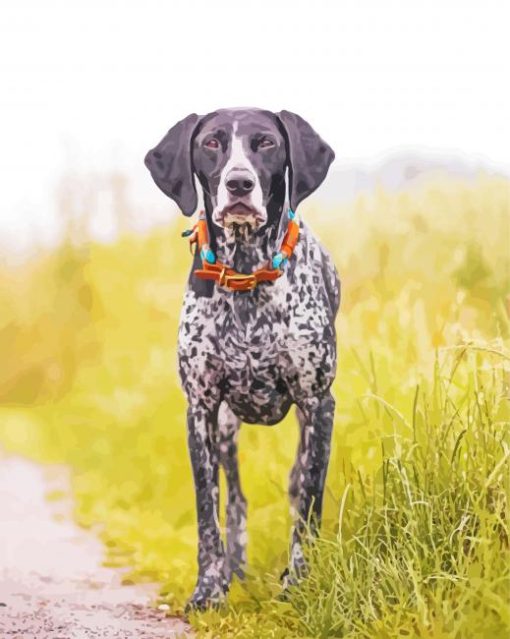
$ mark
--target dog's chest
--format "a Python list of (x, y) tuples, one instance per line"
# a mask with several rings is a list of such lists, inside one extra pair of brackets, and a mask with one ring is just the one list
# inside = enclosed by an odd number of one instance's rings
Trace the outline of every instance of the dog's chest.
[(278, 421), (284, 416), (291, 402), (325, 392), (333, 380), (336, 366), (336, 349), (333, 308), (336, 300), (328, 297), (326, 279), (335, 280), (333, 268), (324, 270), (323, 256), (318, 246), (305, 240), (298, 247), (293, 268), (273, 283), (261, 285), (251, 293), (234, 293), (215, 288), (211, 297), (196, 295), (191, 288), (186, 293), (179, 331), (179, 359), (181, 380), (190, 403), (214, 404), (215, 399), (225, 399), (237, 415), (244, 421), (270, 424)]
[(213, 344), (222, 361), (225, 374), (231, 388), (237, 385), (243, 388), (251, 387), (254, 380), (271, 385), (276, 384), (279, 374), (279, 366), (282, 354), (286, 348), (290, 318), (285, 302), (285, 287), (278, 283), (265, 289), (261, 287), (254, 295), (247, 294), (223, 295), (218, 293), (223, 299), (217, 306), (217, 312), (207, 326), (212, 335), (209, 341)]
[(255, 295), (245, 294), (232, 295), (216, 290), (212, 298), (196, 298), (191, 293), (186, 296), (179, 334), (179, 349), (183, 387), (209, 388), (212, 382), (221, 382), (225, 398), (237, 414), (247, 421), (270, 423), (279, 420), (287, 409), (290, 398), (316, 392), (318, 387), (329, 383), (327, 379), (317, 380), (318, 371), (325, 371), (329, 360), (335, 359), (330, 341), (324, 339), (324, 329), (330, 324), (323, 305), (313, 304), (311, 300), (304, 300), (299, 288), (289, 287), (285, 277), (270, 286), (260, 288)]

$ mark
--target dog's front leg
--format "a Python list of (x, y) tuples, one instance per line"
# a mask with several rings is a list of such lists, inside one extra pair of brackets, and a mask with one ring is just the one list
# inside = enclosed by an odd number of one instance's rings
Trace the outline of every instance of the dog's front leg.
[(312, 533), (317, 535), (321, 522), (323, 494), (329, 460), (332, 429), (333, 425), (335, 402), (330, 392), (321, 398), (308, 398), (299, 402), (298, 411), (300, 426), (300, 441), (295, 464), (292, 470), (289, 491), (296, 519), (292, 535), (289, 569), (284, 573), (284, 586), (291, 585), (306, 573), (306, 563), (302, 549), (303, 538), (309, 525)]
[(213, 410), (200, 407), (189, 407), (187, 416), (188, 426), (188, 442), (195, 485), (198, 528), (198, 579), (193, 593), (188, 605), (188, 609), (201, 609), (221, 602), (228, 587), (225, 577), (225, 559), (223, 545), (220, 534), (218, 515), (219, 488), (218, 483), (219, 459), (215, 440), (217, 436), (217, 408)]

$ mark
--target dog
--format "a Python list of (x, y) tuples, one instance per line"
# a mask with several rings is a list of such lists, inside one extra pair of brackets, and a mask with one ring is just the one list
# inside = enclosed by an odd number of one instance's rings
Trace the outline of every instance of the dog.
[[(204, 209), (191, 240), (197, 243), (180, 318), (178, 341), (179, 376), (188, 402), (187, 418), (188, 444), (195, 486), (198, 527), (198, 578), (187, 609), (202, 609), (223, 601), (234, 573), (242, 578), (246, 561), (246, 502), (239, 480), (237, 438), (240, 422), (274, 425), (283, 419), (294, 404), (301, 430), (296, 460), (290, 474), (289, 495), (295, 520), (292, 532), (288, 566), (283, 575), (284, 585), (294, 584), (305, 574), (304, 537), (308, 524), (316, 534), (320, 525), (323, 493), (329, 458), (335, 403), (330, 388), (336, 373), (336, 344), (335, 319), (340, 303), (340, 280), (330, 256), (303, 222), (295, 218), (297, 206), (324, 181), (335, 153), (302, 117), (289, 111), (273, 112), (259, 108), (220, 109), (204, 116), (191, 114), (175, 125), (145, 157), (145, 162), (156, 184), (188, 217), (196, 212), (200, 190)], [(226, 545), (222, 541), (218, 520), (219, 497), (218, 478), (220, 465), (225, 472), (228, 488)]]

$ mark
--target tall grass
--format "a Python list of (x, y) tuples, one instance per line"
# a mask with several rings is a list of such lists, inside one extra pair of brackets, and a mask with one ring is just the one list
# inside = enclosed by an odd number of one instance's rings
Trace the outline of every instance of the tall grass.
[(463, 379), (464, 391), (458, 395), (451, 392), (451, 385), (459, 371), (460, 352), (452, 361), (452, 371), (444, 378), (437, 369), (430, 394), (420, 397), (418, 386), (413, 411), (403, 431), (382, 440), (382, 465), (371, 481), (358, 474), (344, 475), (345, 485), (340, 503), (338, 525), (310, 549), (312, 573), (306, 583), (294, 592), (291, 602), (299, 633), (314, 637), (385, 637), (400, 636), (423, 637), (447, 636), (467, 638), (503, 636), (510, 620), (508, 601), (510, 574), (504, 560), (508, 559), (508, 512), (506, 500), (505, 469), (509, 455), (508, 441), (498, 419), (501, 414), (504, 385), (500, 361), (493, 361), (495, 369), (488, 375), (478, 370), (483, 357), (468, 355), (471, 379)]
[[(508, 368), (509, 218), (508, 181), (482, 176), (472, 184), (440, 180), (396, 195), (378, 191), (347, 207), (319, 211), (310, 206), (303, 214), (333, 254), (344, 284), (338, 330), (340, 345), (335, 433), (324, 507), (323, 535), (309, 547), (310, 575), (282, 601), (278, 578), (287, 560), (290, 519), (286, 496), (287, 478), (298, 442), (294, 417), (273, 428), (243, 426), (240, 441), (241, 473), (249, 505), (249, 569), (246, 583), (234, 582), (227, 608), (195, 616), (192, 621), (205, 637), (445, 637), (450, 639), (506, 637), (510, 629), (508, 554)], [(99, 526), (110, 564), (132, 566), (129, 579), (157, 579), (162, 585), (162, 596), (178, 613), (192, 588), (195, 575), (196, 532), (192, 479), (186, 451), (185, 407), (176, 376), (176, 327), (189, 258), (185, 244), (177, 238), (186, 222), (181, 221), (143, 237), (124, 235), (113, 245), (67, 243), (18, 270), (0, 272), (0, 353), (0, 440), (4, 446), (49, 461), (64, 461), (72, 465), (77, 517), (82, 524)]]

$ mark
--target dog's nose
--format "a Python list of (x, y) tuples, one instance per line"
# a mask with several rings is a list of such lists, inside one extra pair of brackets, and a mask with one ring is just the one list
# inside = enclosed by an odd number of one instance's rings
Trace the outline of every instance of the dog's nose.
[(228, 173), (226, 183), (226, 188), (232, 195), (241, 197), (246, 195), (254, 189), (255, 183), (252, 175), (248, 170), (242, 169), (233, 169)]

